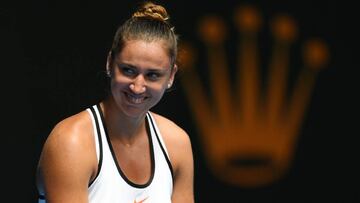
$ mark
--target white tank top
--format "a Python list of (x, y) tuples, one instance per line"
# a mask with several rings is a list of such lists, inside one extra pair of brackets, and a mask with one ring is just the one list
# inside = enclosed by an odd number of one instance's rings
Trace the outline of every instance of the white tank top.
[[(95, 136), (96, 150), (98, 161), (98, 172), (94, 180), (90, 183), (88, 188), (89, 200), (90, 203), (171, 203), (171, 198), (173, 187), (173, 172), (171, 164), (169, 160), (168, 153), (161, 135), (153, 117), (150, 112), (147, 113), (146, 118), (146, 126), (149, 139), (151, 163), (151, 175), (147, 183), (143, 184), (137, 184), (130, 181), (121, 170), (114, 153), (105, 125), (103, 115), (98, 104), (87, 109), (91, 116)], [(45, 203), (44, 198), (39, 199), (39, 203)]]

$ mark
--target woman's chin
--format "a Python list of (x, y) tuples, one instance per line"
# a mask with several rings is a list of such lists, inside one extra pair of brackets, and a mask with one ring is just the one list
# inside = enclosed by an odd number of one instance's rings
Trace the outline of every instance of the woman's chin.
[(140, 106), (126, 105), (125, 107), (124, 105), (122, 109), (124, 114), (129, 117), (133, 118), (137, 118), (142, 116), (147, 113), (148, 109), (147, 110), (144, 106)]

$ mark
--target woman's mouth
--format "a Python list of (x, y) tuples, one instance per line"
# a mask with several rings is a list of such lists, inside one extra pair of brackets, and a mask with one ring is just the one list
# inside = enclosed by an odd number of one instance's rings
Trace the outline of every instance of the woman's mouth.
[(140, 104), (147, 98), (143, 95), (137, 95), (131, 94), (126, 92), (125, 95), (128, 101), (133, 104)]

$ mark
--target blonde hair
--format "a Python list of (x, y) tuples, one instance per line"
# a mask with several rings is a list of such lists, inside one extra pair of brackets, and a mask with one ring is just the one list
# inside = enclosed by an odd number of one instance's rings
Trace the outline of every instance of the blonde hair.
[(147, 17), (155, 19), (161, 21), (166, 22), (169, 18), (169, 17), (165, 8), (159, 5), (155, 5), (154, 3), (150, 2), (146, 2), (140, 7), (138, 11), (137, 11), (131, 16), (134, 17)]

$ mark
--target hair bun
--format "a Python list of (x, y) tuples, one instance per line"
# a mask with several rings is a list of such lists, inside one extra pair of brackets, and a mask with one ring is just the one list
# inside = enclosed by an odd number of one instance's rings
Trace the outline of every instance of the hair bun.
[(134, 17), (140, 17), (149, 18), (165, 22), (169, 19), (169, 17), (165, 8), (159, 5), (155, 4), (151, 2), (146, 2), (131, 16)]

